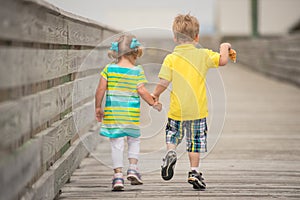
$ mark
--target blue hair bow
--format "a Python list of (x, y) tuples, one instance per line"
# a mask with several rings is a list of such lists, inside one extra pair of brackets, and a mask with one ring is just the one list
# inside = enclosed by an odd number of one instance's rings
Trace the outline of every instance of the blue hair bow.
[(139, 46), (141, 46), (141, 44), (136, 38), (132, 38), (131, 45), (130, 43), (130, 48), (133, 49)]
[(111, 45), (110, 50), (118, 52), (119, 50), (118, 46), (118, 42), (112, 42)]

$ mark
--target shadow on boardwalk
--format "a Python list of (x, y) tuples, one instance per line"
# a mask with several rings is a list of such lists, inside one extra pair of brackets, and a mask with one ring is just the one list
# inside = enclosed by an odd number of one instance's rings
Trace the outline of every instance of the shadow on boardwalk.
[[(141, 161), (141, 170), (143, 174), (144, 186), (132, 186), (125, 182), (125, 192), (111, 192), (111, 181), (112, 171), (109, 167), (110, 153), (108, 142), (103, 140), (99, 145), (95, 153), (97, 159), (91, 156), (83, 160), (79, 169), (77, 169), (71, 178), (70, 183), (66, 184), (59, 199), (127, 199), (131, 198), (144, 199), (261, 199), (277, 198), (282, 199), (300, 199), (300, 193), (300, 105), (300, 92), (299, 88), (270, 79), (246, 70), (239, 64), (228, 66), (220, 70), (225, 85), (227, 98), (227, 112), (225, 125), (221, 136), (213, 151), (201, 162), (201, 168), (208, 186), (206, 191), (195, 191), (187, 182), (188, 161), (185, 154), (181, 156), (176, 166), (174, 179), (165, 183), (160, 176), (161, 159), (164, 149)], [(164, 138), (163, 133), (156, 137), (157, 142), (141, 143), (142, 153), (153, 151), (163, 146)], [(143, 171), (143, 166), (147, 169)]]

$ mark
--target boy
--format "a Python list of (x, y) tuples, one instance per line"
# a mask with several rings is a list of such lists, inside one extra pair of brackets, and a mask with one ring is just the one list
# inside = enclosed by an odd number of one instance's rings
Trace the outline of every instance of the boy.
[(220, 46), (220, 54), (207, 49), (197, 49), (194, 45), (199, 42), (199, 23), (197, 19), (189, 14), (186, 15), (178, 15), (174, 20), (173, 25), (174, 41), (178, 44), (172, 53), (166, 56), (159, 74), (160, 82), (156, 87), (152, 95), (155, 100), (158, 100), (161, 93), (172, 83), (172, 89), (170, 97), (170, 108), (168, 114), (168, 122), (166, 128), (166, 142), (168, 151), (163, 161), (161, 175), (164, 180), (170, 180), (173, 176), (175, 163), (176, 165), (177, 158), (175, 149), (185, 135), (186, 135), (188, 157), (190, 162), (190, 172), (188, 172), (188, 182), (193, 185), (193, 189), (205, 189), (206, 185), (201, 173), (199, 172), (200, 152), (207, 152), (207, 146), (206, 140), (207, 129), (206, 118), (208, 115), (207, 101), (205, 83), (205, 79), (208, 69), (226, 65), (229, 57), (229, 51), (232, 46), (228, 43), (222, 43)]

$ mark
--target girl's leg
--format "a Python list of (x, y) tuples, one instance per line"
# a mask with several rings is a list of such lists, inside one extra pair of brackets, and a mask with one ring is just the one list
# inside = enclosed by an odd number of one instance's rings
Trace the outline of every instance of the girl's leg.
[(137, 164), (139, 156), (140, 148), (140, 138), (136, 138), (130, 137), (128, 135), (127, 139), (128, 147), (128, 154), (129, 164), (131, 165), (128, 167), (136, 170), (137, 168)]
[(122, 170), (123, 166), (123, 159), (124, 143), (124, 139), (123, 137), (121, 138), (117, 138), (113, 139), (113, 138), (110, 139), (111, 145), (111, 152), (113, 164), (114, 174), (112, 181), (112, 191), (122, 191), (124, 188), (124, 182)]
[(143, 184), (140, 173), (138, 171), (137, 165), (139, 153), (140, 151), (140, 140), (139, 138), (127, 137), (128, 148), (128, 152), (129, 168), (127, 172), (127, 179), (132, 182), (130, 183), (133, 185), (138, 185)]
[(111, 153), (113, 165), (114, 172), (117, 173), (122, 173), (123, 164), (123, 160), (124, 144), (124, 138), (122, 137), (120, 138), (112, 138), (110, 139), (111, 145)]

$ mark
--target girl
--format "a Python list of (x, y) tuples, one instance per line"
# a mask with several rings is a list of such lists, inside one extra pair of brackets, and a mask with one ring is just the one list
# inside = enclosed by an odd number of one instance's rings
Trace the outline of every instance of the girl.
[[(151, 106), (161, 112), (161, 103), (155, 101), (146, 89), (144, 85), (147, 81), (144, 74), (143, 67), (135, 65), (136, 59), (142, 55), (142, 50), (141, 45), (134, 35), (124, 34), (118, 38), (115, 42), (112, 42), (108, 55), (111, 58), (115, 59), (115, 63), (109, 64), (103, 69), (95, 97), (96, 117), (99, 122), (103, 121), (100, 134), (109, 138), (110, 138), (114, 175), (112, 181), (112, 191), (120, 191), (124, 189), (124, 182), (122, 170), (123, 162), (124, 138), (127, 138), (128, 148), (128, 152), (129, 168), (127, 172), (127, 178), (131, 183), (133, 185), (143, 184), (140, 173), (138, 172), (137, 165), (139, 152), (140, 136), (139, 122), (140, 118), (140, 96)], [(106, 93), (106, 101), (104, 111), (101, 106), (105, 91)]]

